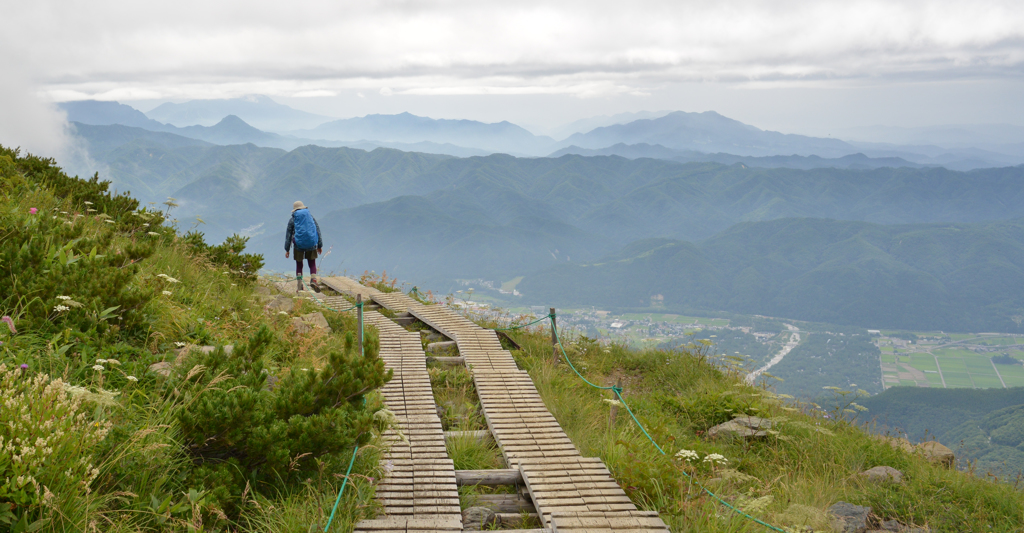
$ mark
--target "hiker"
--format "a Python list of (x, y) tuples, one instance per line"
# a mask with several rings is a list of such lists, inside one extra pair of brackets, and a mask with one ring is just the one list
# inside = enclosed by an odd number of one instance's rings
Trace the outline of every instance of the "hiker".
[(288, 258), (290, 248), (294, 243), (295, 251), (297, 291), (303, 290), (303, 258), (308, 262), (310, 273), (310, 287), (317, 292), (321, 292), (316, 277), (317, 272), (316, 261), (318, 254), (322, 253), (322, 236), (318, 224), (302, 201), (295, 201), (290, 219), (287, 226), (285, 248), (285, 257)]

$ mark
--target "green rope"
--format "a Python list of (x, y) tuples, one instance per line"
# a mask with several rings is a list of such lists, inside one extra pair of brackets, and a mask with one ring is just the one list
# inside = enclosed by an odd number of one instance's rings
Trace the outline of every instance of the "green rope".
[[(579, 378), (592, 387), (603, 390), (611, 390), (635, 423), (655, 448), (663, 455), (668, 455), (652, 437), (637, 418), (623, 398), (621, 387), (613, 386), (599, 386), (589, 381), (578, 371), (569, 358), (562, 344), (553, 320), (553, 316), (549, 315), (552, 320), (552, 326), (557, 344), (566, 362)], [(708, 489), (684, 471), (682, 473), (701, 489), (720, 503), (744, 517), (777, 532), (786, 533), (786, 531), (776, 526), (767, 523), (735, 507)]]
[(496, 328), (492, 331), (507, 331), (521, 329), (553, 317), (553, 315), (549, 314), (547, 315), (527, 324), (507, 327), (505, 328)]
[(335, 503), (326, 526), (325, 525), (324, 532), (326, 533), (330, 527), (340, 502), (342, 494), (345, 488), (355, 460), (359, 447), (360, 446), (356, 445), (342, 484)]

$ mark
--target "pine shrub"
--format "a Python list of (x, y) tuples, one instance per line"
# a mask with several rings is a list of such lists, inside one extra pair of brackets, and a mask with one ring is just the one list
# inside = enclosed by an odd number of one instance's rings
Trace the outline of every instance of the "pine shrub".
[(273, 333), (264, 326), (245, 344), (237, 347), (229, 357), (222, 348), (207, 354), (195, 352), (179, 366), (170, 383), (178, 390), (198, 390), (194, 398), (184, 398), (177, 414), (183, 438), (196, 466), (195, 474), (229, 515), (237, 514), (246, 487), (261, 490), (308, 478), (315, 472), (318, 458), (337, 454), (370, 440), (374, 414), (365, 406), (364, 395), (378, 388), (391, 377), (374, 350), (360, 356), (350, 337), (345, 350), (331, 353), (326, 366), (319, 370), (294, 369), (272, 379), (264, 365), (264, 353), (274, 339)]
[(248, 254), (242, 253), (249, 238), (234, 234), (226, 238), (222, 244), (214, 246), (207, 245), (203, 232), (188, 231), (182, 238), (183, 242), (189, 247), (193, 255), (203, 255), (215, 264), (228, 268), (232, 274), (245, 281), (256, 281), (258, 271), (264, 266), (264, 258), (262, 254)]

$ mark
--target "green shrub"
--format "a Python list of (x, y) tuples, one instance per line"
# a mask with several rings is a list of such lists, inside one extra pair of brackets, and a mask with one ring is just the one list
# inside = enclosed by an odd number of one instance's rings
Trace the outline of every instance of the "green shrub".
[(234, 234), (226, 239), (221, 245), (211, 246), (205, 242), (203, 232), (189, 231), (181, 238), (195, 255), (203, 255), (215, 264), (228, 268), (230, 272), (240, 279), (247, 281), (253, 281), (257, 278), (257, 274), (264, 264), (264, 258), (262, 254), (242, 254), (249, 238)]
[(195, 476), (204, 481), (211, 494), (229, 514), (236, 514), (247, 486), (257, 491), (305, 479), (314, 471), (317, 458), (338, 453), (369, 441), (374, 414), (364, 406), (364, 395), (385, 383), (390, 376), (380, 359), (371, 354), (364, 358), (358, 355), (350, 338), (345, 351), (329, 354), (329, 364), (319, 371), (294, 369), (272, 380), (263, 364), (263, 353), (273, 341), (273, 333), (264, 326), (245, 344), (238, 346), (229, 358), (222, 348), (207, 354), (196, 352), (182, 363), (170, 383), (180, 390), (195, 390), (196, 384), (202, 389), (192, 398), (184, 398), (177, 414), (186, 446), (196, 465)]

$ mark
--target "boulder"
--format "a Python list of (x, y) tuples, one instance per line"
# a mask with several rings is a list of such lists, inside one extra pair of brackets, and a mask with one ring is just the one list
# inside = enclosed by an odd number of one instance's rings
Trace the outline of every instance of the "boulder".
[(149, 370), (154, 372), (162, 376), (166, 377), (170, 375), (172, 366), (169, 362), (158, 362), (150, 365)]
[(494, 511), (486, 507), (470, 507), (462, 512), (463, 520), (463, 531), (479, 531), (490, 528), (498, 524), (498, 517)]
[(859, 506), (840, 501), (829, 508), (829, 512), (832, 517), (832, 527), (838, 533), (865, 533), (869, 528), (869, 521), (871, 513), (871, 507)]
[(291, 323), (294, 329), (297, 334), (304, 334), (310, 331), (313, 328), (301, 318), (297, 317), (293, 317), (291, 320)]
[(290, 313), (294, 310), (297, 301), (293, 298), (280, 295), (267, 303), (265, 307), (267, 314), (272, 315), (282, 311)]
[(301, 319), (311, 326), (322, 329), (329, 333), (332, 331), (331, 328), (326, 319), (321, 312), (314, 312), (302, 316)]
[(433, 342), (427, 345), (426, 350), (429, 353), (434, 354), (438, 354), (452, 352), (457, 352), (458, 349), (456, 341), (442, 341), (440, 342)]
[(753, 416), (741, 416), (729, 421), (718, 425), (708, 429), (707, 434), (710, 438), (728, 437), (749, 439), (766, 437), (772, 424), (771, 420)]
[(875, 437), (876, 439), (886, 443), (895, 449), (900, 449), (907, 452), (911, 452), (914, 450), (914, 446), (905, 438), (892, 437), (879, 435)]
[(936, 441), (929, 441), (917, 445), (916, 449), (922, 452), (925, 458), (931, 462), (936, 464), (940, 464), (948, 468), (953, 468), (955, 461), (955, 456), (953, 451), (944, 445)]
[(903, 479), (903, 473), (897, 469), (887, 466), (876, 466), (859, 474), (861, 477), (869, 481), (879, 483), (885, 483), (889, 482), (894, 483), (902, 483)]

